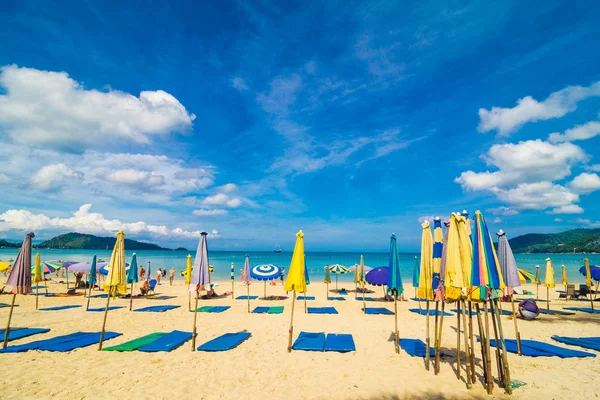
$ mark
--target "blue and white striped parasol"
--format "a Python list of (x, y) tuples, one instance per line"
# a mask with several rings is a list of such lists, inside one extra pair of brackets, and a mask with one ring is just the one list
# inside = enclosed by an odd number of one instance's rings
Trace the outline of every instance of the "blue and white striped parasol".
[(265, 281), (269, 280), (273, 280), (279, 278), (281, 273), (281, 268), (275, 265), (269, 264), (264, 265), (257, 265), (250, 269), (250, 275), (253, 279)]

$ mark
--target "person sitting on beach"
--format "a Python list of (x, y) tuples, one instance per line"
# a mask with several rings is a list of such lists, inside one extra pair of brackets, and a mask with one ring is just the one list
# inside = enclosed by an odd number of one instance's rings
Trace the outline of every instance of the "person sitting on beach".
[(82, 282), (83, 274), (82, 272), (75, 273), (76, 281), (75, 287), (78, 288), (82, 286)]
[(170, 286), (172, 286), (175, 275), (175, 270), (173, 266), (169, 272), (169, 276)]
[(149, 281), (147, 278), (143, 283), (141, 287), (140, 288), (141, 295), (147, 295), (148, 291), (149, 293), (150, 287)]

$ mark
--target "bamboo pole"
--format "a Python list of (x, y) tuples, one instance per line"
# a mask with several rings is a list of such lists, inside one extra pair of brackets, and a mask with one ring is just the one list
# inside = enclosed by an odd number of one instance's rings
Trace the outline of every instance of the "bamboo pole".
[(591, 305), (592, 310), (592, 314), (595, 313), (594, 306), (593, 298), (592, 293), (591, 294), (592, 288), (590, 287), (588, 287), (588, 289)]
[(513, 319), (515, 328), (516, 342), (517, 340), (518, 356), (522, 356), (521, 346), (520, 333), (518, 328), (516, 311), (515, 307), (514, 298), (514, 294), (511, 294), (511, 303), (513, 314)]
[(397, 304), (397, 291), (396, 293), (392, 292), (394, 296), (394, 306), (395, 326), (395, 351), (398, 355), (399, 353), (399, 337), (398, 324), (398, 320), (397, 315), (398, 317)]
[(249, 285), (250, 284), (246, 283), (247, 289), (247, 303), (248, 313), (250, 313), (250, 300), (249, 289)]
[(132, 280), (131, 284), (130, 297), (130, 301), (129, 310), (132, 311), (133, 292), (134, 284)]
[(425, 366), (427, 371), (429, 371), (430, 367), (430, 328), (429, 330), (430, 322), (430, 318), (429, 314), (430, 304), (428, 299), (426, 302), (426, 353)]
[(289, 331), (288, 344), (287, 351), (291, 353), (292, 347), (293, 326), (294, 307), (295, 308), (296, 293), (295, 286), (293, 289), (293, 296), (291, 312), (290, 326)]
[(512, 384), (510, 376), (510, 372), (507, 355), (505, 343), (501, 321), (500, 315), (496, 311), (496, 318), (498, 321), (497, 323), (500, 337), (502, 348), (503, 371), (505, 391), (509, 394), (512, 394)]
[(551, 310), (550, 309), (549, 304), (550, 304), (549, 295), (549, 287), (547, 287), (547, 311)]
[(234, 299), (234, 283), (233, 281), (231, 282), (232, 288), (232, 294), (231, 298)]
[(199, 293), (197, 289), (196, 291), (196, 295), (194, 313), (194, 321), (192, 335), (192, 352), (196, 351), (196, 346), (195, 348), (196, 340), (197, 326), (196, 326), (198, 310), (198, 305)]
[(467, 327), (467, 322), (466, 315), (467, 309), (466, 304), (464, 299), (460, 300), (462, 303), (462, 307), (463, 331), (465, 351), (465, 358), (466, 378), (467, 388), (471, 389), (471, 375), (470, 354), (468, 338)]
[(68, 272), (69, 272), (67, 268), (65, 267), (63, 267), (65, 271), (66, 278), (67, 284), (67, 289), (69, 289), (69, 283)]
[(92, 286), (90, 283), (89, 293), (87, 297), (87, 299), (86, 312), (89, 308), (90, 300), (92, 292)]
[[(329, 296), (328, 283), (326, 283), (326, 300), (330, 299), (329, 298)], [(364, 298), (364, 295), (363, 296)]]
[(461, 347), (460, 345), (461, 337), (460, 333), (461, 329), (461, 307), (460, 298), (457, 302), (457, 366), (456, 371), (457, 379), (459, 379), (460, 381), (461, 375), (461, 367), (460, 363), (461, 359)]
[(48, 294), (48, 288), (45, 275), (42, 270), (42, 274), (44, 279), (44, 284), (46, 295), (47, 298)]
[(306, 314), (307, 312), (307, 291), (305, 291), (304, 296), (304, 310)]
[(355, 282), (355, 299), (357, 298), (358, 288), (358, 284), (359, 283)]
[(262, 281), (264, 282), (264, 293), (263, 298), (266, 299), (266, 281)]
[(335, 276), (336, 274), (336, 293), (338, 290), (338, 275), (336, 272)]
[(11, 303), (11, 307), (9, 313), (9, 315), (5, 331), (4, 339), (3, 344), (3, 348), (7, 347), (9, 333), (10, 331), (10, 325), (12, 317), (15, 301), (16, 297), (16, 293), (13, 293), (13, 295)]
[(442, 301), (441, 308), (440, 318), (439, 333), (439, 337), (437, 342), (436, 361), (436, 369), (435, 373), (436, 375), (439, 373), (440, 369), (440, 350), (442, 337), (443, 323), (445, 306), (445, 302)]
[(484, 305), (485, 329), (485, 333), (486, 339), (485, 343), (486, 361), (486, 366), (487, 374), (486, 378), (488, 383), (488, 393), (492, 395), (493, 386), (493, 382), (491, 364), (491, 354), (489, 342), (490, 335), (489, 330), (489, 317), (488, 306), (486, 301), (484, 301)]
[(491, 389), (488, 386), (488, 382), (487, 359), (487, 354), (485, 348), (485, 343), (486, 339), (480, 312), (479, 304), (475, 303), (476, 310), (477, 316), (478, 327), (480, 338), (482, 358), (482, 361), (484, 373), (484, 378), (489, 395)]
[(436, 307), (435, 306), (434, 333), (434, 364), (433, 362), (434, 373), (437, 374), (437, 368), (436, 364), (437, 360), (438, 342), (439, 319), (439, 301), (434, 302)]
[(38, 285), (39, 287), (39, 282), (36, 282), (36, 310), (38, 310), (38, 298), (39, 292)]
[(471, 382), (476, 384), (475, 364), (475, 360), (474, 331), (473, 333), (472, 302), (470, 301), (468, 302), (469, 320), (469, 333), (468, 335), (470, 339), (470, 351), (469, 358), (470, 356), (471, 374)]
[(492, 320), (492, 324), (493, 328), (495, 341), (496, 345), (495, 348), (496, 356), (496, 360), (499, 378), (499, 381), (503, 382), (504, 381), (502, 360), (500, 352), (500, 345), (497, 326), (497, 322), (495, 316), (499, 311), (493, 306), (493, 302), (494, 301), (490, 300), (490, 308)]
[(107, 302), (104, 315), (103, 324), (101, 332), (99, 345), (98, 350), (101, 351), (102, 349), (103, 342), (104, 338), (106, 321), (107, 319), (107, 315), (109, 310), (109, 306), (112, 288), (113, 287), (109, 287), (109, 292), (107, 296)]
[(365, 292), (364, 287), (362, 292), (363, 302), (363, 311), (365, 315), (366, 313), (366, 305), (365, 296)]

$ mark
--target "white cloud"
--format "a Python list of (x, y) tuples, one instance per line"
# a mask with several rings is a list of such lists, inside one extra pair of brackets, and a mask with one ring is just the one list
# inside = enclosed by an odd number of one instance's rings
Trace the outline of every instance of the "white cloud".
[(182, 104), (173, 96), (161, 90), (153, 91), (142, 91), (138, 97), (116, 90), (101, 91), (85, 89), (83, 85), (69, 77), (67, 73), (44, 71), (11, 65), (0, 68), (0, 86), (6, 93), (0, 96), (0, 122), (5, 128), (6, 134), (15, 142), (33, 146), (59, 148), (73, 150), (124, 140), (145, 144), (150, 142), (149, 136), (189, 130), (196, 115), (188, 112)]
[(494, 215), (507, 216), (512, 216), (516, 215), (520, 212), (519, 211), (505, 206), (499, 206), (501, 207), (491, 208), (487, 210), (487, 211)]
[(580, 214), (584, 212), (584, 209), (578, 205), (574, 204), (568, 204), (570, 205), (566, 205), (555, 208), (548, 212), (550, 214)]
[(231, 82), (231, 86), (236, 89), (240, 91), (245, 91), (249, 90), (249, 88), (245, 82), (245, 80), (243, 78), (239, 77), (234, 77)]
[(589, 173), (581, 173), (580, 175), (576, 176), (573, 180), (569, 185), (572, 189), (578, 193), (585, 194), (600, 190), (600, 178), (597, 174)]
[(200, 210), (195, 210), (193, 211), (193, 215), (204, 217), (205, 216), (215, 216), (224, 215), (228, 213), (228, 211), (223, 209), (198, 209)]
[(600, 122), (596, 121), (591, 121), (585, 124), (576, 126), (576, 127), (566, 130), (564, 134), (557, 133), (553, 133), (549, 135), (549, 141), (554, 142), (574, 141), (579, 140), (584, 140), (592, 138), (600, 134)]
[(33, 185), (37, 188), (43, 191), (56, 191), (66, 184), (77, 184), (81, 181), (83, 174), (68, 167), (62, 163), (57, 164), (51, 164), (43, 167), (34, 174), (31, 179)]
[(355, 46), (355, 53), (358, 59), (367, 62), (369, 73), (379, 78), (386, 78), (397, 79), (402, 78), (406, 67), (404, 63), (398, 62), (393, 60), (393, 50), (399, 43), (393, 43), (386, 46), (379, 46), (375, 44), (376, 38), (370, 35), (364, 35), (359, 40)]
[(302, 84), (302, 78), (297, 74), (293, 74), (289, 76), (279, 76), (273, 79), (270, 84), (270, 89), (268, 93), (261, 93), (257, 96), (257, 100), (266, 112), (282, 117), (287, 116), (289, 112), (289, 108), (296, 100), (296, 95)]
[(223, 193), (230, 193), (238, 189), (236, 185), (232, 183), (228, 183), (218, 188), (219, 191)]
[(12, 209), (0, 214), (0, 231), (15, 230), (35, 231), (42, 230), (62, 231), (66, 230), (94, 234), (112, 234), (122, 229), (126, 234), (147, 234), (158, 237), (172, 236), (182, 238), (199, 238), (202, 231), (187, 231), (180, 228), (170, 229), (163, 225), (152, 225), (142, 221), (128, 223), (116, 219), (108, 220), (102, 214), (90, 212), (92, 204), (84, 204), (70, 218), (50, 217), (43, 214), (34, 214), (27, 210), (21, 210)]
[(555, 217), (554, 222), (561, 222), (564, 220), (560, 218), (556, 218)]
[(106, 180), (113, 183), (127, 186), (131, 185), (152, 187), (156, 186), (163, 185), (166, 177), (148, 172), (129, 168), (127, 169), (120, 169), (110, 173), (106, 176)]
[(600, 172), (600, 164), (596, 164), (589, 166), (588, 169), (595, 172)]
[(418, 218), (418, 222), (421, 223), (422, 223), (427, 220), (428, 221), (429, 221), (432, 225), (435, 218), (434, 216), (428, 215), (426, 216), (422, 216)]
[(224, 193), (217, 193), (217, 194), (204, 198), (201, 203), (207, 206), (227, 206), (231, 208), (237, 208), (242, 204), (242, 200), (238, 197), (231, 197)]
[(507, 189), (502, 189), (496, 188), (494, 192), (500, 200), (510, 205), (520, 209), (535, 210), (542, 210), (548, 208), (558, 208), (564, 206), (568, 206), (579, 201), (579, 196), (566, 188), (548, 181), (542, 181), (542, 182), (518, 184), (515, 188)]
[(600, 82), (596, 82), (589, 87), (575, 86), (571, 86), (551, 94), (542, 103), (529, 96), (517, 100), (517, 105), (512, 108), (492, 107), (491, 111), (483, 108), (479, 109), (480, 122), (478, 128), (479, 132), (487, 132), (495, 129), (501, 135), (505, 136), (517, 130), (526, 123), (555, 118), (559, 118), (570, 112), (575, 110), (578, 102), (586, 98), (594, 96), (600, 96)]
[(578, 219), (574, 221), (575, 223), (583, 225), (588, 228), (599, 228), (600, 226), (600, 221), (596, 221), (594, 222), (589, 219), (578, 218)]
[(492, 223), (501, 223), (502, 221), (503, 220), (499, 217), (495, 217), (492, 221)]
[(7, 184), (11, 182), (12, 180), (9, 176), (3, 173), (0, 173), (0, 184)]

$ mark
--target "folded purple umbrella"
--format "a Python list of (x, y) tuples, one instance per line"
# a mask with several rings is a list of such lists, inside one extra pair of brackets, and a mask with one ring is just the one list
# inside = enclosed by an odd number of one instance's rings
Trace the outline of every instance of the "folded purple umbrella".
[(367, 283), (378, 286), (387, 285), (388, 273), (388, 267), (377, 267), (368, 272), (365, 277)]
[(83, 262), (79, 262), (81, 263), (75, 263), (68, 266), (67, 269), (72, 272), (79, 273), (89, 273), (91, 268), (91, 263)]

